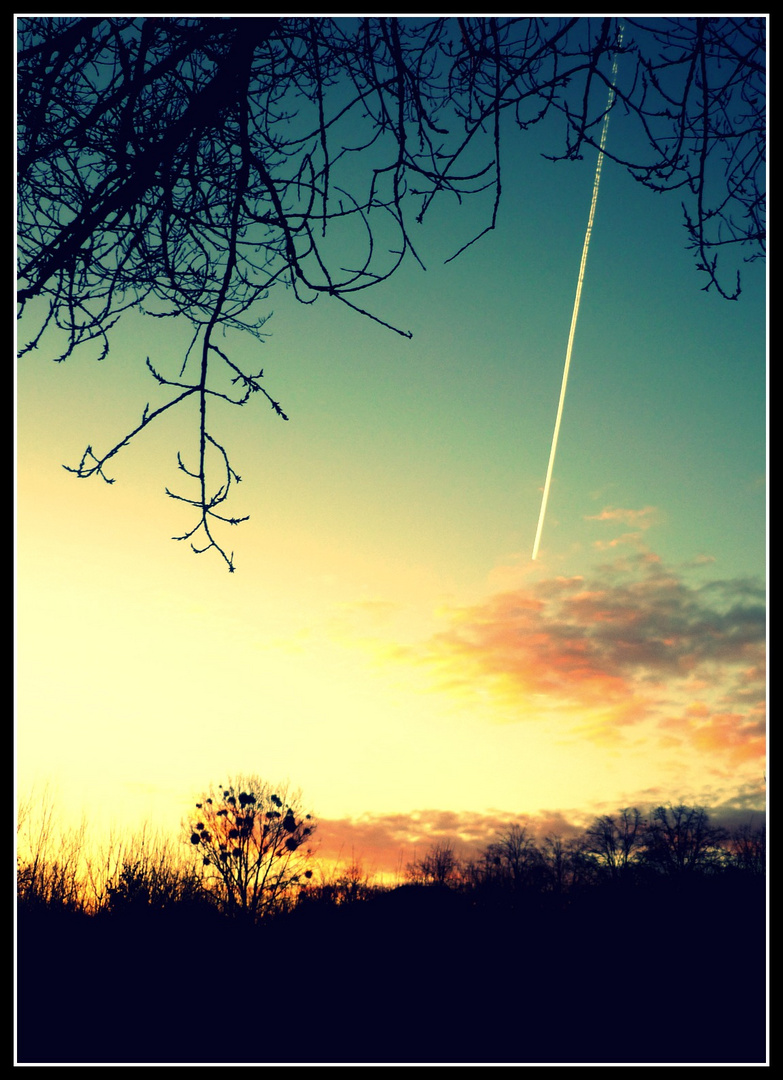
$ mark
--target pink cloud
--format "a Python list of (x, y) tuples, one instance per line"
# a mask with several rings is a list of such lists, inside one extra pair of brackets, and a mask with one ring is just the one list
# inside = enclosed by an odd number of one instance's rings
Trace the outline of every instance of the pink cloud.
[[(448, 611), (444, 628), (407, 656), (430, 671), (437, 686), (465, 695), (481, 691), (518, 704), (520, 720), (559, 710), (590, 737), (602, 742), (608, 733), (648, 720), (657, 720), (664, 731), (669, 715), (683, 716), (693, 741), (738, 753), (745, 738), (729, 739), (731, 724), (743, 731), (764, 701), (765, 599), (760, 585), (742, 580), (695, 582), (668, 568), (653, 553), (647, 552), (597, 567), (589, 576), (556, 577), (493, 594), (481, 603)], [(698, 734), (701, 720), (720, 713), (729, 716), (721, 738)]]
[[(434, 844), (445, 841), (453, 845), (456, 856), (463, 861), (475, 858), (513, 823), (525, 827), (539, 846), (549, 837), (557, 836), (566, 841), (581, 836), (589, 823), (600, 814), (616, 814), (625, 806), (637, 806), (645, 816), (655, 806), (679, 799), (675, 792), (661, 787), (648, 787), (630, 801), (598, 803), (589, 810), (548, 811), (530, 815), (499, 812), (482, 813), (423, 810), (410, 813), (370, 814), (358, 818), (319, 819), (318, 831), (321, 872), (326, 876), (340, 873), (354, 863), (371, 880), (393, 884), (404, 882), (407, 864), (426, 853)], [(731, 828), (749, 820), (749, 814), (763, 822), (764, 782), (755, 781), (741, 786), (733, 797), (710, 811), (711, 820)]]
[(505, 829), (513, 823), (526, 826), (537, 842), (541, 842), (549, 835), (558, 835), (566, 839), (579, 834), (587, 819), (584, 814), (564, 812), (550, 812), (527, 816), (511, 813), (483, 813), (423, 810), (404, 814), (383, 814), (365, 815), (360, 818), (318, 819), (319, 858), (325, 869), (340, 870), (355, 862), (370, 876), (376, 875), (403, 881), (407, 864), (440, 841), (452, 843), (458, 858), (466, 860), (474, 858)]

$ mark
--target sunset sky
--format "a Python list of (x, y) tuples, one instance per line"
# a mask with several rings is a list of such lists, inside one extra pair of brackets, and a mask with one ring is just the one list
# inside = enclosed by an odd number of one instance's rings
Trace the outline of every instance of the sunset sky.
[[(234, 345), (259, 354), (267, 388), (291, 419), (285, 424), (262, 401), (216, 413), (214, 422), (242, 479), (230, 509), (251, 519), (223, 536), (238, 569), (170, 540), (193, 522), (163, 488), (181, 489), (176, 453), (195, 453), (194, 412), (151, 428), (112, 462), (113, 486), (68, 474), (89, 443), (103, 452), (139, 422), (144, 404), (164, 401), (143, 362), (179, 366), (185, 332), (135, 316), (124, 319), (102, 364), (86, 352), (56, 366), (42, 349), (20, 362), (17, 382), (16, 741), (18, 791), (50, 782), (64, 817), (97, 829), (155, 823), (173, 835), (200, 790), (240, 772), (291, 783), (319, 820), (323, 852), (390, 869), (437, 836), (480, 839), (504, 822), (524, 816), (555, 828), (625, 806), (680, 800), (739, 810), (764, 809), (766, 279), (763, 263), (748, 264), (737, 303), (704, 292), (685, 239), (678, 199), (652, 195), (607, 161), (601, 183), (548, 513), (538, 559), (531, 561), (596, 160), (555, 164), (540, 158), (559, 133), (516, 135), (508, 147), (499, 227), (452, 263), (442, 263), (477, 228), (484, 205), (445, 203), (420, 233), (427, 273), (412, 264), (363, 300), (378, 316), (413, 333), (410, 341), (325, 299), (305, 308), (282, 290), (269, 296), (268, 340)], [(608, 140), (624, 138), (620, 120)]]

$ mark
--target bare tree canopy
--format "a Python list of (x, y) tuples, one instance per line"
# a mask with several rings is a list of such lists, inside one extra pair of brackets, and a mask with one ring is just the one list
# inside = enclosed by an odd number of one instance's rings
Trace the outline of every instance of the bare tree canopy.
[(263, 371), (241, 365), (232, 353), (230, 331), (262, 335), (269, 289), (283, 282), (305, 304), (325, 294), (386, 326), (390, 323), (364, 305), (363, 292), (390, 277), (405, 259), (420, 260), (414, 233), (436, 199), (489, 195), (485, 232), (495, 227), (502, 188), (501, 145), (506, 137), (554, 119), (561, 142), (555, 158), (576, 159), (599, 143), (615, 57), (619, 57), (615, 104), (638, 128), (633, 160), (621, 148), (605, 152), (645, 186), (681, 199), (689, 244), (708, 288), (735, 299), (741, 288), (736, 263), (763, 255), (765, 238), (765, 20), (759, 17), (634, 20), (575, 18), (410, 18), (22, 17), (18, 20), (18, 301), (24, 320), (21, 354), (40, 345), (60, 361), (89, 341), (105, 356), (111, 330), (127, 309), (189, 323), (191, 340), (177, 371), (146, 365), (167, 396), (162, 405), (143, 408), (139, 424), (104, 454), (87, 448), (74, 473), (110, 481), (106, 463), (153, 420), (190, 398), (199, 404), (198, 453), (177, 457), (190, 493), (167, 492), (195, 508), (196, 525), (183, 536), (197, 552), (215, 548), (233, 571), (233, 557), (215, 536), (216, 523), (238, 523), (223, 510), (237, 477), (225, 447), (210, 434), (209, 403), (241, 404), (259, 396), (284, 420), (286, 412), (263, 385)]

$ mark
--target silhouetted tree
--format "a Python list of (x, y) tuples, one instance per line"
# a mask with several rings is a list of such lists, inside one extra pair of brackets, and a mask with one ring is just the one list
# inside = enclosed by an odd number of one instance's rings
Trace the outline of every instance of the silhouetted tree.
[(745, 873), (755, 876), (762, 876), (766, 874), (766, 827), (763, 822), (758, 825), (748, 822), (738, 827), (732, 831), (728, 844), (731, 854), (731, 861), (734, 866)]
[[(212, 404), (243, 405), (255, 396), (288, 419), (263, 382), (263, 369), (240, 360), (232, 343), (235, 330), (263, 338), (268, 290), (282, 281), (306, 304), (325, 294), (388, 327), (386, 320), (362, 306), (361, 293), (389, 277), (408, 256), (422, 262), (412, 235), (436, 199), (486, 195), (486, 232), (496, 226), (501, 190), (501, 136), (553, 119), (558, 140), (552, 158), (576, 158), (598, 145), (615, 56), (619, 56), (615, 103), (636, 128), (626, 145), (605, 151), (645, 186), (682, 197), (687, 235), (708, 285), (733, 298), (740, 290), (718, 278), (718, 260), (734, 249), (751, 259), (764, 252), (765, 116), (765, 21), (763, 17), (627, 19), (558, 18), (84, 17), (23, 17), (18, 18), (18, 298), (25, 317), (23, 353), (42, 344), (59, 360), (92, 341), (105, 356), (115, 322), (129, 309), (186, 322), (192, 342), (179, 360), (147, 359), (148, 370), (164, 394), (161, 404), (144, 406), (138, 424), (106, 452), (88, 446), (73, 472), (114, 482), (106, 472), (110, 459), (156, 419), (190, 400), (198, 406), (197, 445), (176, 457), (186, 491), (167, 493), (195, 509), (196, 524), (182, 535), (198, 553), (215, 548), (233, 571), (233, 557), (215, 536), (216, 523), (238, 524), (223, 509), (238, 476), (214, 430)], [(455, 256), (479, 237), (455, 242)]]
[(361, 859), (353, 856), (351, 862), (346, 866), (320, 866), (304, 893), (298, 898), (303, 902), (317, 902), (323, 905), (341, 906), (367, 900), (378, 887), (374, 884), (372, 874), (364, 868)]
[(454, 884), (460, 875), (460, 863), (455, 853), (454, 845), (450, 841), (441, 840), (432, 845), (428, 851), (420, 859), (416, 859), (407, 866), (407, 877), (410, 882), (428, 885), (437, 885), (441, 886)]
[(299, 796), (289, 796), (285, 788), (275, 788), (257, 776), (239, 776), (203, 795), (195, 804), (195, 815), (187, 827), (188, 840), (196, 852), (206, 888), (228, 913), (257, 918), (284, 907), (313, 876), (308, 864), (312, 855), (312, 842), (316, 824), (311, 815), (302, 812)]
[(352, 903), (367, 899), (372, 889), (372, 877), (364, 867), (360, 859), (354, 857), (349, 864), (336, 875), (335, 884), (337, 892), (338, 903)]
[(640, 852), (644, 838), (644, 822), (639, 809), (624, 808), (615, 815), (603, 815), (596, 818), (588, 827), (585, 834), (586, 846), (587, 851), (596, 856), (601, 867), (615, 880), (627, 871), (634, 856)]
[(711, 824), (708, 812), (702, 806), (671, 805), (654, 808), (644, 830), (644, 845), (643, 860), (646, 865), (670, 877), (680, 877), (723, 867), (726, 862), (727, 853), (724, 844), (728, 835), (725, 829)]
[(544, 883), (546, 888), (557, 896), (564, 895), (594, 878), (594, 863), (589, 853), (585, 840), (580, 837), (565, 839), (556, 833), (546, 836), (539, 850), (544, 870)]
[(540, 850), (527, 827), (514, 823), (505, 828), (485, 850), (485, 865), (492, 868), (493, 880), (516, 891), (541, 884), (543, 877), (543, 862)]

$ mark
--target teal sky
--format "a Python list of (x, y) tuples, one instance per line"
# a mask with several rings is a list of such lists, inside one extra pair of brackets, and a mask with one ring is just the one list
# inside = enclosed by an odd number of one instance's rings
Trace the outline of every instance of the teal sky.
[[(557, 132), (545, 134), (513, 135), (507, 145), (499, 227), (447, 266), (442, 262), (480, 227), (482, 206), (443, 202), (420, 230), (426, 273), (411, 263), (362, 301), (379, 317), (414, 334), (409, 341), (331, 301), (302, 307), (282, 288), (270, 295), (266, 343), (235, 339), (236, 356), (257, 352), (268, 390), (291, 418), (284, 424), (261, 401), (217, 415), (214, 424), (242, 478), (231, 509), (251, 517), (227, 538), (238, 572), (170, 540), (190, 519), (163, 491), (178, 484), (176, 452), (195, 448), (196, 428), (182, 417), (147, 433), (113, 462), (114, 485), (77, 480), (60, 467), (77, 463), (87, 443), (104, 450), (138, 422), (145, 402), (159, 401), (143, 360), (178, 371), (182, 346), (173, 327), (129, 317), (115, 334), (109, 357), (98, 366), (86, 355), (53, 366), (41, 349), (19, 365), (17, 428), (17, 778), (19, 787), (51, 780), (66, 810), (134, 825), (149, 814), (176, 826), (193, 793), (235, 771), (291, 780), (324, 823), (321, 834), (329, 851), (354, 842), (357, 820), (406, 818), (388, 849), (414, 842), (410, 815), (548, 815), (578, 818), (600, 808), (680, 798), (736, 807), (763, 807), (763, 627), (757, 619), (766, 563), (766, 283), (764, 263), (747, 265), (737, 303), (707, 292), (687, 250), (677, 197), (654, 195), (605, 162), (540, 559), (531, 559), (596, 161), (552, 164), (537, 153), (557, 146)], [(669, 644), (689, 637), (672, 663), (652, 661), (651, 639)], [(592, 644), (583, 666), (562, 667), (581, 637)], [(623, 620), (636, 604), (646, 617), (638, 639)], [(521, 610), (540, 612), (540, 625), (520, 620)], [(612, 119), (609, 150), (625, 130)], [(637, 643), (639, 660), (621, 659)]]

